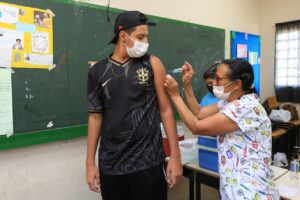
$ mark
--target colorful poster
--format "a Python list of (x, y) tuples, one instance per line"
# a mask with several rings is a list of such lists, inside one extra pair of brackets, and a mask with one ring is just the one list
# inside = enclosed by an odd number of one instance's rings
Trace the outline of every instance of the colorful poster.
[(0, 5), (0, 22), (8, 23), (9, 24), (13, 24), (17, 22), (18, 20), (19, 13), (19, 9), (15, 7), (7, 5)]
[(237, 44), (237, 58), (247, 58), (247, 45), (245, 44)]
[(0, 135), (5, 135), (10, 136), (13, 132), (13, 118), (12, 101), (12, 97), (11, 76), (11, 69), (9, 68), (0, 68)]
[[(25, 68), (35, 68), (48, 69), (53, 66), (53, 28), (52, 24), (53, 18), (51, 10), (44, 10), (36, 8), (27, 7), (0, 2), (0, 67)], [(31, 61), (27, 59), (31, 57)]]
[(44, 11), (39, 11), (35, 10), (34, 13), (34, 23), (37, 27), (44, 28), (48, 28), (46, 29), (52, 28), (51, 17), (50, 13), (48, 13)]
[(48, 53), (49, 51), (49, 40), (48, 33), (37, 32), (32, 34), (32, 50), (33, 52), (42, 53)]
[(248, 60), (251, 65), (258, 64), (259, 64), (258, 59), (258, 53), (257, 52), (253, 52), (249, 51), (248, 54)]
[[(248, 61), (250, 63), (256, 66), (253, 66), (254, 78), (254, 85), (258, 95), (260, 94), (260, 66), (261, 58), (260, 60), (261, 53), (260, 48), (261, 44), (261, 40), (259, 35), (249, 34), (242, 32), (235, 31), (231, 31), (231, 46), (234, 48), (231, 48), (231, 52), (232, 58), (244, 57), (243, 59)], [(245, 49), (240, 51), (238, 56), (238, 51), (237, 45), (241, 45), (239, 44), (247, 45), (247, 47), (241, 47)], [(245, 56), (245, 53), (247, 53), (247, 56)], [(242, 51), (243, 53), (240, 52)]]
[(15, 59), (16, 62), (20, 62), (20, 58), (21, 57), (17, 58), (21, 51), (24, 50), (24, 36), (23, 32), (19, 32), (19, 31), (1, 28), (0, 29), (1, 34), (0, 39), (0, 67), (11, 67), (12, 60)]

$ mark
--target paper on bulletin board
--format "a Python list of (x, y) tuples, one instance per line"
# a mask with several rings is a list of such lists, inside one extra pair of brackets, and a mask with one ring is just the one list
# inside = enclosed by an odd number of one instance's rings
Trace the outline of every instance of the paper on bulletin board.
[(237, 44), (237, 58), (247, 58), (247, 45), (245, 44)]
[(16, 30), (24, 32), (28, 32), (35, 33), (36, 31), (36, 26), (32, 24), (29, 24), (18, 22), (16, 24)]
[(9, 136), (9, 135), (13, 134), (13, 118), (12, 97), (11, 76), (11, 69), (7, 68), (0, 68), (0, 135), (5, 135)]
[[(53, 66), (53, 34), (52, 17), (53, 13), (49, 10), (45, 10), (41, 9), (28, 7), (5, 3), (0, 2), (0, 43), (6, 45), (1, 45), (0, 50), (0, 67), (29, 68), (35, 68), (48, 69)], [(48, 60), (36, 59), (32, 61), (25, 60), (25, 55), (29, 55), (37, 52), (40, 56), (35, 55), (34, 58), (38, 58), (43, 57)], [(1, 14), (1, 11), (5, 11), (5, 15)]]
[(32, 50), (33, 52), (44, 53), (48, 53), (49, 51), (49, 37), (47, 33), (33, 33), (32, 36)]
[(24, 59), (26, 63), (29, 63), (34, 65), (37, 64), (46, 65), (50, 65), (52, 64), (53, 56), (51, 55), (47, 55), (31, 53), (32, 54), (24, 54)]
[(12, 24), (17, 22), (18, 18), (19, 11), (18, 8), (12, 6), (6, 5), (1, 5), (0, 8), (0, 22), (2, 22)]
[[(24, 35), (23, 32), (19, 32), (19, 31), (1, 28), (0, 29), (0, 55), (0, 67), (11, 67), (12, 60), (17, 58), (15, 56), (19, 57), (18, 56), (19, 54), (17, 53), (16, 52), (21, 51), (24, 49), (23, 44), (24, 39)], [(21, 41), (17, 44), (16, 40)], [(16, 61), (20, 61), (18, 58)], [(12, 53), (14, 52), (16, 53), (15, 54)]]
[(252, 65), (259, 64), (258, 59), (258, 52), (253, 52), (249, 51), (248, 54), (248, 62)]

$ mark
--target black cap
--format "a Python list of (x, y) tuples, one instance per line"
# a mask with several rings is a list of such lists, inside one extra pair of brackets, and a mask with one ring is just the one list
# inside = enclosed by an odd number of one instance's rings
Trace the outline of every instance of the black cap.
[(112, 39), (110, 43), (116, 43), (118, 38), (118, 35), (120, 31), (135, 27), (135, 26), (142, 25), (155, 26), (156, 24), (152, 22), (149, 22), (147, 17), (142, 13), (138, 11), (126, 11), (124, 12), (119, 14), (116, 19), (115, 22), (114, 27), (114, 31), (115, 35), (113, 39)]

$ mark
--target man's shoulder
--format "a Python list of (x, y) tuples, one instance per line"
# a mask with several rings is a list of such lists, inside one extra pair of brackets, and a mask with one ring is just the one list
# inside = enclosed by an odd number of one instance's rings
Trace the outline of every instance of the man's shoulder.
[(107, 65), (108, 61), (108, 58), (101, 60), (97, 62), (90, 67), (90, 71), (97, 71), (103, 69), (105, 69), (103, 68)]
[(94, 65), (100, 67), (102, 67), (100, 66), (106, 65), (109, 60), (110, 59), (107, 58), (103, 59), (99, 61)]
[(153, 58), (153, 55), (149, 53), (146, 53), (145, 55), (140, 58), (143, 60), (150, 60), (151, 58), (152, 56)]
[(144, 56), (136, 58), (133, 58), (134, 63), (133, 61), (132, 63), (140, 65), (140, 63), (143, 67), (152, 68), (152, 63), (151, 58), (152, 60), (152, 55), (147, 53), (147, 54), (144, 55)]
[(159, 57), (156, 57), (158, 56), (152, 54), (148, 54), (147, 57), (146, 57), (149, 64), (153, 70), (158, 69), (156, 70), (160, 70), (164, 68), (164, 66), (162, 62)]
[(153, 54), (147, 54), (147, 58), (149, 59), (151, 63), (161, 62), (160, 58), (157, 56)]
[(137, 58), (134, 58), (142, 62), (150, 62), (152, 55), (147, 53), (141, 57)]

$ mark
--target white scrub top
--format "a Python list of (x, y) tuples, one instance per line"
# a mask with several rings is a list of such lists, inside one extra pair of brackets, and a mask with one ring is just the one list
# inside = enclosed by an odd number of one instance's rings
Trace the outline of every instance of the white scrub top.
[(218, 146), (218, 153), (220, 180), (220, 194), (222, 200), (233, 200), (237, 199), (250, 200), (276, 200), (280, 199), (278, 191), (275, 187), (273, 180), (274, 175), (270, 167), (271, 157), (272, 136), (271, 123), (266, 112), (260, 103), (258, 97), (254, 94), (249, 94), (243, 96), (239, 99), (232, 102), (222, 101), (218, 103), (220, 111), (238, 125), (239, 130), (226, 134), (217, 136)]

